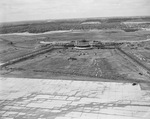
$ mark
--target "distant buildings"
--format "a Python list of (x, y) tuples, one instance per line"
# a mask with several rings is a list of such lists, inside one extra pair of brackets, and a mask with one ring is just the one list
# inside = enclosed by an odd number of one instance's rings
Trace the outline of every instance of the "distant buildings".
[(106, 48), (111, 49), (113, 49), (123, 44), (123, 43), (108, 42), (103, 43), (99, 41), (93, 41), (81, 40), (78, 40), (74, 41), (51, 41), (53, 42), (45, 41), (40, 41), (40, 44), (43, 45), (47, 46), (48, 45), (58, 46), (71, 47), (75, 47), (73, 48), (83, 50), (86, 49), (99, 48), (104, 49), (108, 49)]
[(94, 22), (84, 22), (80, 24), (84, 25), (85, 23), (85, 25), (96, 24), (101, 24), (101, 22), (96, 21)]

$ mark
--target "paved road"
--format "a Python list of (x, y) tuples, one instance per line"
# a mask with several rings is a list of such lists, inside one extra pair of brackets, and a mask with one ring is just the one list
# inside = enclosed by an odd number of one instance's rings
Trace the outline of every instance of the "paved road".
[(140, 85), (134, 85), (134, 86), (130, 83), (101, 82), (83, 81), (62, 80), (42, 79), (13, 78), (0, 78), (0, 118), (3, 119), (150, 119), (150, 91), (148, 87), (141, 90)]
[(150, 76), (148, 72), (150, 72), (150, 68), (145, 65), (137, 59), (136, 58), (131, 55), (133, 54), (130, 54), (124, 51), (120, 48), (117, 48), (118, 51), (124, 55), (124, 57), (126, 57), (136, 65), (142, 73), (148, 76)]
[(21, 62), (25, 60), (29, 59), (41, 54), (51, 51), (54, 49), (53, 46), (49, 46), (51, 47), (46, 47), (42, 49), (35, 51), (32, 52), (28, 54), (21, 57), (15, 58), (16, 59), (11, 59), (11, 60), (0, 64), (0, 68), (5, 67), (9, 65), (15, 64), (16, 63)]

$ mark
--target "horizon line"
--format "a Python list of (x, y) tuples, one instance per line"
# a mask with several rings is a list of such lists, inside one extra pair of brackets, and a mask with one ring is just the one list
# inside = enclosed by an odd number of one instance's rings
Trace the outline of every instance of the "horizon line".
[(59, 19), (61, 18), (56, 19), (58, 18), (50, 19), (44, 19), (30, 20), (25, 20), (15, 21), (11, 21), (1, 22), (0, 20), (0, 23), (10, 23), (23, 22), (30, 22), (34, 21), (32, 22), (36, 21), (34, 22), (39, 21), (45, 21), (50, 20), (54, 21), (65, 20), (78, 20), (91, 19), (98, 19), (111, 18), (109, 19), (114, 18), (131, 18), (129, 17), (133, 18), (137, 18), (140, 17), (138, 18), (142, 17), (140, 18), (145, 17), (150, 17), (150, 15), (142, 15), (144, 16), (141, 15), (139, 16), (113, 16), (99, 17), (88, 17), (74, 18), (63, 18)]

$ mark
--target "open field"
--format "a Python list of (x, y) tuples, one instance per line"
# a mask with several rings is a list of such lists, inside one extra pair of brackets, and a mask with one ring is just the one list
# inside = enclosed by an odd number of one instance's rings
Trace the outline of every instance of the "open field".
[[(1, 25), (0, 26), (0, 33), (4, 34), (7, 33), (21, 33), (25, 32), (34, 33), (43, 33), (49, 31), (67, 30), (83, 30), (96, 29), (100, 30), (109, 29), (122, 29), (129, 32), (132, 31), (137, 31), (141, 28), (146, 28), (150, 26), (149, 21), (150, 21), (150, 17), (148, 16), (146, 17), (135, 17), (117, 18), (107, 18), (103, 19), (99, 18), (95, 18), (77, 19), (57, 20), (53, 20), (51, 21), (47, 20), (34, 22), (34, 21), (25, 22), (11, 23), (4, 23)], [(126, 22), (133, 22), (131, 23), (138, 22), (139, 22), (143, 24), (133, 25), (129, 25), (123, 24)], [(101, 23), (99, 24), (83, 24), (85, 23)], [(130, 27), (133, 26), (135, 27)]]
[[(7, 68), (9, 73), (3, 72), (0, 74), (4, 76), (11, 75), (21, 77), (43, 78), (58, 77), (70, 77), (70, 76), (74, 78), (79, 77), (89, 77), (94, 78), (109, 79), (113, 81), (121, 81), (119, 80), (126, 81), (140, 81), (140, 80), (144, 81), (148, 80), (148, 77), (139, 74), (140, 70), (133, 64), (129, 61), (120, 55), (116, 50), (112, 49), (101, 49), (85, 50), (81, 51), (73, 49), (57, 49), (59, 50), (54, 50), (43, 55), (37, 56), (34, 58), (18, 63), (8, 66)], [(99, 80), (101, 79), (96, 79)]]
[[(42, 55), (37, 56), (34, 58), (12, 65), (8, 66), (8, 71), (1, 72), (1, 75), (6, 76), (28, 77), (37, 78), (63, 77), (65, 78), (70, 77), (86, 77), (97, 78), (114, 80), (131, 81), (139, 81), (148, 80), (148, 76), (140, 75), (140, 71), (137, 66), (121, 55), (117, 51), (113, 49), (101, 49), (85, 50), (81, 51), (73, 49), (60, 49), (50, 52), (46, 53)], [(46, 38), (46, 41), (59, 41), (57, 40), (68, 41), (86, 39), (90, 41), (94, 40), (105, 41), (121, 41), (130, 38), (134, 41), (144, 40), (143, 37), (147, 36), (150, 32), (139, 31), (136, 33), (126, 33), (122, 31), (112, 30), (99, 31), (87, 31), (75, 32), (61, 33), (47, 34), (30, 36), (16, 35), (7, 35), (1, 36), (2, 40), (1, 48), (0, 57), (1, 62), (5, 62), (25, 55), (31, 52), (36, 51), (40, 41)], [(138, 33), (139, 37), (135, 37)], [(70, 59), (75, 57), (75, 60)], [(122, 40), (120, 38), (122, 34)], [(143, 48), (146, 45), (144, 44)], [(5, 39), (5, 43), (4, 41), (3, 39)], [(97, 79), (95, 80), (101, 80)]]
[[(40, 44), (40, 41), (79, 41), (83, 40), (90, 41), (113, 42), (124, 42), (124, 44), (120, 47), (135, 58), (145, 65), (150, 66), (150, 40), (150, 31), (144, 29), (149, 27), (149, 18), (144, 18), (139, 21), (138, 18), (134, 19), (119, 19), (114, 19), (100, 20), (96, 19), (92, 21), (91, 19), (83, 20), (62, 21), (44, 22), (36, 22), (32, 24), (26, 23), (22, 24), (22, 23), (12, 25), (5, 24), (0, 27), (1, 31), (0, 38), (0, 62), (2, 63), (18, 58), (22, 57), (34, 52), (42, 50), (43, 46)], [(127, 57), (123, 55), (115, 49), (104, 49), (80, 50), (76, 50), (72, 48), (67, 49), (63, 47), (62, 48), (53, 50), (48, 52), (38, 54), (34, 57), (31, 57), (27, 60), (10, 65), (0, 71), (0, 75), (4, 77), (10, 76), (19, 77), (42, 78), (58, 77), (62, 78), (67, 79), (71, 78), (81, 80), (86, 79), (94, 80), (94, 78), (97, 80), (124, 81), (149, 81), (149, 75), (141, 74), (141, 70), (137, 64), (132, 61)], [(124, 22), (141, 22), (138, 24), (134, 24), (134, 26), (128, 26), (128, 24), (124, 24)], [(145, 23), (143, 19), (147, 19)], [(86, 23), (93, 23), (91, 24), (84, 24)]]
[(87, 30), (70, 31), (62, 33), (56, 32), (57, 33), (41, 34), (42, 33), (35, 35), (25, 35), (24, 33), (19, 35), (4, 35), (0, 36), (2, 38), (7, 39), (13, 42), (19, 42), (35, 40), (41, 40), (45, 38), (46, 38), (51, 41), (71, 40), (79, 40), (84, 39), (89, 40), (106, 41), (134, 41), (143, 40), (149, 38), (150, 31), (141, 30), (133, 32), (126, 32), (122, 30), (110, 29), (112, 30), (108, 29), (110, 30), (95, 30), (85, 31)]
[[(132, 50), (132, 52), (133, 56), (141, 62), (144, 63), (150, 70), (150, 51), (144, 50)], [(131, 52), (131, 51), (130, 50), (130, 52)]]
[(22, 35), (1, 35), (0, 38), (1, 39), (0, 44), (0, 53), (1, 61), (6, 61), (16, 57), (22, 56), (23, 55), (34, 50), (37, 50), (34, 48), (38, 47), (39, 43), (41, 40), (52, 41), (68, 41), (85, 39), (90, 41), (94, 40), (99, 41), (121, 41), (133, 41), (146, 40), (150, 33), (150, 31), (140, 31), (129, 33), (130, 32), (125, 32), (121, 30), (94, 30), (92, 31), (76, 31), (60, 33), (47, 34), (39, 35), (32, 35), (28, 36)]

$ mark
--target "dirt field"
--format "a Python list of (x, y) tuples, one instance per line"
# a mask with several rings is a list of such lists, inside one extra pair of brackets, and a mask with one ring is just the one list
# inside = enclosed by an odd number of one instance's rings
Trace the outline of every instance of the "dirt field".
[(147, 38), (147, 37), (150, 33), (150, 31), (142, 30), (137, 31), (133, 32), (126, 32), (122, 30), (110, 29), (112, 30), (91, 30), (71, 31), (66, 32), (62, 33), (54, 33), (38, 35), (39, 34), (35, 35), (10, 35), (0, 36), (0, 38), (8, 39), (9, 41), (16, 42), (28, 41), (40, 39), (49, 38), (48, 40), (53, 41), (71, 40), (80, 40), (82, 39), (91, 40), (106, 41), (104, 40), (111, 41), (119, 41), (124, 40), (128, 41), (143, 40)]
[(150, 31), (143, 31), (129, 32), (125, 32), (121, 30), (111, 29), (113, 30), (101, 30), (83, 31), (76, 31), (60, 33), (47, 34), (39, 35), (31, 35), (27, 36), (23, 35), (6, 35), (0, 36), (0, 59), (2, 62), (5, 61), (9, 60), (13, 58), (19, 57), (26, 54), (31, 51), (36, 50), (36, 48), (41, 40), (54, 41), (62, 41), (67, 40), (71, 41), (74, 40), (78, 40), (85, 39), (91, 41), (91, 40), (104, 41), (134, 41), (145, 40), (150, 32)]
[[(82, 77), (82, 79), (86, 77), (106, 79), (115, 80), (131, 80), (136, 81), (143, 80), (147, 80), (148, 77), (139, 74), (139, 69), (131, 62), (127, 59), (121, 55), (114, 49), (103, 49), (81, 50), (83, 51), (72, 49), (62, 49), (56, 50), (43, 54), (22, 62), (12, 65), (8, 66), (8, 70), (4, 71), (0, 71), (2, 76), (8, 76), (10, 75), (22, 77), (35, 77), (42, 78), (59, 77), (57, 76), (64, 77), (74, 77), (72, 78)], [(121, 30), (105, 30), (101, 31), (95, 30), (90, 31), (81, 31), (49, 34), (29, 36), (19, 35), (8, 35), (0, 36), (0, 61), (3, 62), (25, 55), (33, 51), (35, 51), (38, 46), (40, 41), (46, 38), (47, 41), (57, 41), (70, 40), (68, 41), (76, 40), (80, 40), (85, 39), (91, 41), (91, 40), (106, 41), (121, 41), (123, 40), (128, 41), (133, 40), (131, 41), (145, 40), (150, 31), (144, 31), (128, 32), (128, 33)], [(143, 51), (140, 51), (134, 50), (139, 53), (149, 61), (149, 51), (147, 51), (143, 47)], [(129, 51), (132, 50), (128, 48)]]
[[(145, 50), (141, 49), (139, 50), (131, 50), (130, 52), (132, 53), (134, 57), (138, 59), (138, 60), (144, 64), (150, 69), (150, 50)], [(129, 52), (129, 51), (128, 51), (128, 52)]]
[[(81, 51), (73, 49), (58, 49), (60, 50), (55, 50), (51, 52), (41, 55), (29, 60), (12, 65), (8, 66), (10, 73), (7, 75), (15, 75), (23, 77), (42, 78), (42, 77), (46, 78), (55, 77), (61, 76), (66, 77), (70, 76), (74, 78), (79, 77), (89, 77), (93, 78), (110, 79), (110, 81), (116, 80), (120, 80), (124, 81), (129, 80), (134, 80), (138, 81), (141, 80), (145, 80), (148, 78), (147, 77), (139, 75), (137, 67), (135, 66), (126, 59), (122, 57), (113, 49), (112, 50), (104, 49), (83, 50)], [(3, 73), (2, 72), (2, 76), (4, 74), (7, 72)]]

